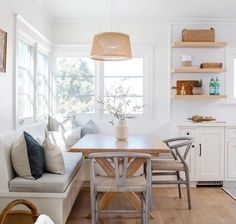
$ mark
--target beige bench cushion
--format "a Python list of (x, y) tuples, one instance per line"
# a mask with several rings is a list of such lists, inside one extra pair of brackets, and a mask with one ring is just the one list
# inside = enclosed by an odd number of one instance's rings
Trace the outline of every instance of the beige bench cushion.
[(80, 153), (63, 152), (63, 156), (65, 164), (65, 174), (61, 175), (60, 174), (44, 173), (42, 177), (36, 180), (25, 179), (20, 177), (17, 177), (11, 180), (9, 184), (10, 186), (10, 191), (13, 192), (40, 192), (57, 193), (61, 193), (65, 192), (65, 191), (71, 182), (74, 176), (77, 172), (83, 161), (82, 154)]

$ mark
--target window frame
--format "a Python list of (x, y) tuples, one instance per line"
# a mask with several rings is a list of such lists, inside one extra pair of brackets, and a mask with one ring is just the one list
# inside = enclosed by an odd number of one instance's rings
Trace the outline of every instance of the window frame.
[[(55, 96), (56, 92), (56, 75), (57, 71), (56, 66), (56, 59), (62, 57), (86, 58), (90, 58), (89, 52), (90, 48), (91, 47), (84, 45), (78, 48), (77, 44), (74, 48), (72, 45), (60, 45), (54, 47), (53, 56), (52, 55), (53, 65), (53, 96)], [(98, 90), (97, 86), (99, 86), (98, 79), (99, 81), (98, 77), (101, 75), (97, 73), (100, 69), (100, 65), (96, 62), (95, 63), (95, 76), (94, 74), (95, 82), (94, 94), (95, 100), (94, 113), (79, 113), (79, 114), (82, 119), (85, 118), (98, 118), (98, 109), (96, 101), (96, 99), (98, 95)], [(55, 97), (53, 97), (52, 104), (53, 111), (55, 114), (56, 108), (56, 102)]]
[[(45, 120), (45, 116), (37, 117), (36, 112), (36, 101), (37, 87), (36, 83), (37, 71), (37, 55), (38, 51), (42, 52), (48, 56), (48, 62), (47, 66), (48, 72), (48, 80), (49, 78), (48, 88), (49, 90), (50, 82), (50, 75), (51, 65), (50, 61), (51, 49), (51, 43), (39, 32), (32, 26), (22, 17), (20, 15), (16, 15), (16, 24), (15, 47), (15, 128), (17, 129), (22, 126), (29, 125), (39, 121)], [(32, 87), (32, 93), (33, 105), (32, 116), (24, 117), (19, 117), (18, 114), (18, 65), (19, 57), (18, 53), (19, 45), (19, 41), (22, 41), (28, 44), (32, 47), (32, 81), (33, 79)], [(48, 93), (48, 101), (50, 102), (50, 96)], [(50, 109), (50, 103), (47, 108)]]
[(236, 97), (234, 94), (235, 91), (236, 93), (236, 65), (234, 68), (234, 58), (236, 61), (236, 48), (228, 48), (227, 51), (227, 55), (226, 53), (227, 59), (227, 64), (226, 62), (227, 67), (226, 80), (226, 90), (227, 98), (226, 103), (229, 104), (236, 104)]
[[(20, 126), (30, 124), (34, 122), (34, 104), (35, 98), (34, 94), (35, 80), (35, 73), (34, 69), (35, 65), (35, 43), (32, 38), (29, 37), (29, 36), (22, 32), (20, 32), (17, 40), (16, 51), (16, 52), (17, 61), (19, 60), (19, 47), (20, 41), (30, 46), (31, 50), (31, 64), (32, 70), (30, 71), (32, 80), (31, 87), (31, 94), (27, 93), (20, 93), (23, 95), (30, 95), (32, 98), (32, 101), (31, 116), (28, 116), (20, 117), (18, 111), (18, 97), (19, 99), (18, 92), (18, 74), (19, 64), (17, 63), (16, 68), (16, 105), (16, 124)], [(27, 72), (29, 72), (28, 69)]]
[[(154, 55), (154, 45), (136, 45), (132, 47), (133, 57), (138, 58), (143, 58), (143, 104), (144, 102), (143, 114), (132, 114), (128, 119), (151, 119), (154, 115), (154, 77), (153, 73)], [(85, 57), (90, 58), (90, 51), (91, 45), (54, 45), (53, 58), (53, 91), (55, 94), (56, 86), (56, 57)], [(104, 62), (99, 61), (95, 61), (95, 98), (103, 97), (104, 77)], [(95, 110), (94, 114), (85, 114), (83, 113), (79, 114), (82, 119), (85, 118), (110, 119), (112, 115), (104, 114), (103, 111), (103, 107), (95, 101)], [(55, 99), (53, 99), (53, 110), (55, 113)]]
[[(50, 71), (49, 73), (50, 65), (50, 55), (49, 53), (43, 46), (39, 45), (37, 47), (37, 53), (36, 51), (37, 56), (36, 67), (35, 84), (36, 85), (35, 92), (35, 113), (36, 121), (38, 121), (43, 120), (48, 118), (46, 117), (45, 116), (49, 113), (50, 103)], [(42, 96), (46, 97), (48, 101), (46, 113), (41, 115), (38, 115), (37, 112), (38, 94), (37, 79), (39, 74), (44, 76), (46, 83), (46, 92), (45, 96), (44, 95), (40, 95)], [(45, 56), (47, 61), (46, 64), (46, 73), (44, 74), (39, 73), (38, 70), (38, 55), (39, 53)]]

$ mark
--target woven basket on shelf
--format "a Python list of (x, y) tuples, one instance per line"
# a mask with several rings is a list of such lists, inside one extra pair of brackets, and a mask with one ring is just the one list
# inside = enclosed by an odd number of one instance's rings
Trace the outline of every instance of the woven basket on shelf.
[[(0, 224), (34, 224), (38, 216), (37, 208), (29, 201), (22, 199), (18, 199), (9, 203), (3, 210), (0, 214)], [(14, 207), (18, 205), (23, 205), (27, 207), (28, 207), (29, 211), (21, 210), (12, 210), (13, 206)]]
[(200, 66), (200, 68), (222, 68), (223, 66), (223, 64), (221, 63), (201, 63)]
[(214, 42), (215, 40), (215, 30), (216, 29), (212, 28), (209, 30), (190, 30), (186, 29), (182, 30), (182, 41), (185, 42)]

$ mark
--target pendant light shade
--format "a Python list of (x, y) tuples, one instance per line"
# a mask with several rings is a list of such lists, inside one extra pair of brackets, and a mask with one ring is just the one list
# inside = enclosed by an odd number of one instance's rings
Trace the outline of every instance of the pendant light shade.
[(131, 49), (130, 40), (128, 35), (123, 33), (113, 32), (102, 32), (104, 33), (99, 33), (94, 36), (91, 53), (91, 58), (95, 60), (108, 61), (114, 61), (127, 60), (132, 58), (132, 54)]

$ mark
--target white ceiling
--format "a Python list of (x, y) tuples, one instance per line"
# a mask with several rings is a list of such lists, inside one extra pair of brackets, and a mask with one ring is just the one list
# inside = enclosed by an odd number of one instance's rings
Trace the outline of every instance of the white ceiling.
[[(201, 19), (210, 18), (229, 18), (236, 19), (236, 0), (166, 0), (112, 0), (113, 8), (113, 18), (130, 19), (155, 19), (182, 18), (197, 18)], [(46, 6), (55, 18), (99, 18), (108, 17), (110, 0), (43, 0)]]

